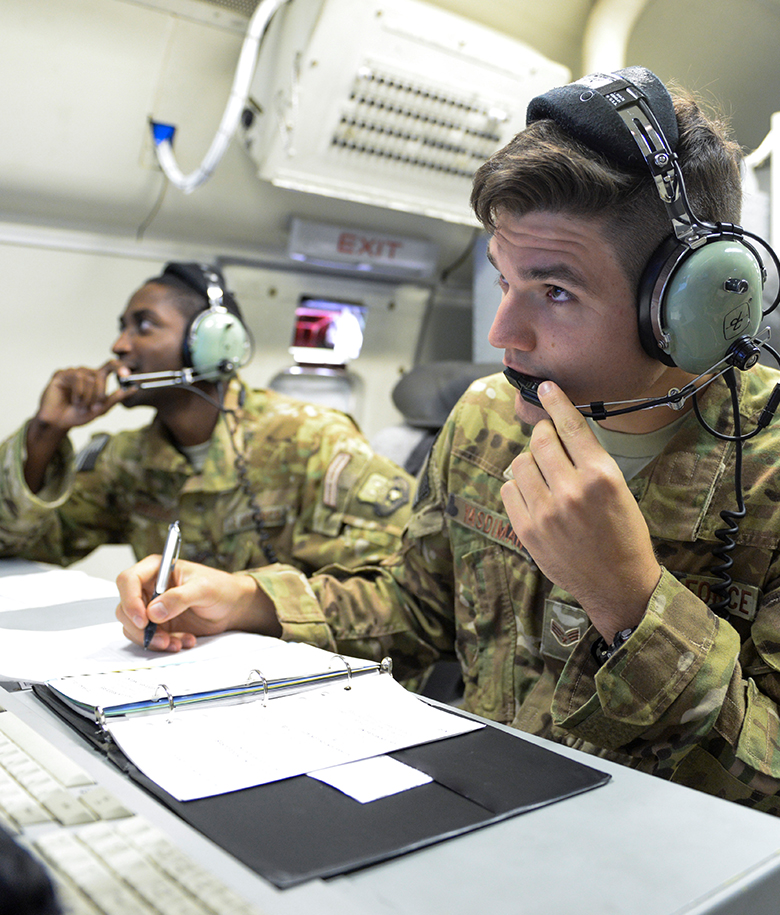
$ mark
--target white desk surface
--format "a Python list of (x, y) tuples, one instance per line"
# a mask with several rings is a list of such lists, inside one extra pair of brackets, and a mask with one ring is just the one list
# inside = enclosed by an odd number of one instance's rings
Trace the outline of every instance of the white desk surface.
[[(1, 691), (0, 702), (62, 748), (126, 804), (164, 830), (189, 854), (270, 915), (435, 915), (474, 915), (488, 910), (525, 915), (726, 915), (778, 915), (780, 911), (780, 820), (509, 729), (519, 739), (531, 740), (611, 774), (612, 780), (603, 787), (351, 874), (278, 890), (200, 835), (119, 772), (27, 691)], [(0, 628), (57, 629), (113, 620), (114, 602), (99, 599), (86, 604), (0, 614)], [(21, 570), (15, 561), (0, 561), (0, 576)]]

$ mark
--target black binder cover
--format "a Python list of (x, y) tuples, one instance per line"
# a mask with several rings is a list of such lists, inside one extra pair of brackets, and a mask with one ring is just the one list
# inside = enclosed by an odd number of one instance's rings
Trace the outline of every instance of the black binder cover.
[(94, 722), (71, 710), (44, 685), (33, 685), (34, 693), (133, 779), (193, 827), (278, 888), (286, 888), (316, 877), (334, 876), (375, 863), (603, 785), (611, 776), (492, 726), (388, 754), (430, 775), (435, 781), (364, 805), (316, 779), (300, 776), (226, 794), (181, 803), (145, 776)]

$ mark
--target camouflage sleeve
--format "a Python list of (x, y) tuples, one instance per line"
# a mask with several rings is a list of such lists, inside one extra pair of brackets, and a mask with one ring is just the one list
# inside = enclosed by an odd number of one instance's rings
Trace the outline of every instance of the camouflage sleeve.
[[(98, 505), (90, 497), (89, 479), (97, 475), (89, 473), (77, 473), (77, 463), (70, 440), (66, 439), (48, 466), (42, 488), (35, 494), (30, 491), (24, 479), (23, 468), (25, 457), (26, 426), (0, 446), (0, 465), (2, 500), (0, 507), (0, 555), (17, 557), (63, 565), (67, 565), (85, 556), (102, 543), (110, 542), (110, 533), (116, 522), (115, 514)], [(97, 491), (103, 490), (103, 480), (95, 484)]]
[(43, 485), (37, 494), (32, 493), (24, 480), (23, 468), (26, 457), (26, 439), (27, 423), (0, 446), (0, 491), (2, 495), (0, 502), (0, 556), (23, 556), (44, 561), (60, 562), (60, 552), (53, 543), (39, 555), (32, 555), (35, 551), (33, 544), (49, 536), (52, 528), (57, 526), (56, 511), (69, 497), (72, 488), (74, 471), (72, 445), (66, 438), (47, 468)]
[(332, 413), (332, 420), (321, 428), (318, 446), (312, 448), (305, 470), (306, 492), (293, 535), (293, 555), (303, 568), (314, 571), (333, 563), (351, 567), (378, 562), (398, 548), (402, 531), (409, 517), (415, 479), (389, 459), (375, 453), (355, 427), (344, 417)]
[(627, 751), (633, 757), (654, 760), (653, 772), (660, 776), (775, 813), (780, 813), (780, 730), (777, 707), (780, 700), (780, 645), (772, 635), (780, 625), (780, 593), (768, 596), (753, 627), (753, 644), (747, 643), (740, 654), (740, 637), (731, 625), (709, 611), (707, 606), (665, 570), (642, 621), (629, 640), (600, 668), (589, 652), (596, 633), (583, 639), (569, 659), (555, 693), (552, 708), (555, 723), (597, 746)]
[[(321, 647), (356, 656), (380, 659), (389, 655), (394, 661), (394, 672), (401, 680), (416, 675), (440, 657), (453, 657), (454, 641), (452, 566), (451, 553), (444, 528), (438, 457), (433, 454), (422, 477), (421, 488), (398, 550), (378, 564), (348, 568), (334, 565), (307, 579), (303, 574), (288, 566), (269, 567), (252, 573), (262, 590), (272, 598), (286, 639), (311, 642)], [(446, 455), (446, 446), (439, 444), (438, 453)]]

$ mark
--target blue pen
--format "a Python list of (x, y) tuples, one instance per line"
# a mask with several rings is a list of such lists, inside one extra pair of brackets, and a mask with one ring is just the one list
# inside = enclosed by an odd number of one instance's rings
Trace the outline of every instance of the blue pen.
[[(169, 527), (163, 551), (152, 601), (167, 589), (171, 573), (178, 557), (181, 544), (181, 537), (179, 521), (174, 521)], [(147, 649), (156, 631), (157, 624), (149, 620), (145, 628), (143, 641), (144, 649)]]

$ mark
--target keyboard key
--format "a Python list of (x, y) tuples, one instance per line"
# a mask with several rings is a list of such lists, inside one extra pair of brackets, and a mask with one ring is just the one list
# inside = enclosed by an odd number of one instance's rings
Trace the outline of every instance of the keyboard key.
[(76, 787), (94, 784), (94, 779), (56, 747), (16, 716), (4, 711), (0, 716), (0, 733), (4, 734), (14, 743), (32, 757), (65, 787)]
[(55, 885), (64, 915), (257, 915), (263, 914), (224, 884), (215, 874), (190, 859), (159, 829), (129, 809), (125, 805), (12, 713), (0, 711), (0, 824), (45, 864)]
[(92, 810), (100, 820), (113, 820), (132, 816), (134, 814), (103, 786), (96, 786), (83, 792), (80, 796), (80, 800)]

